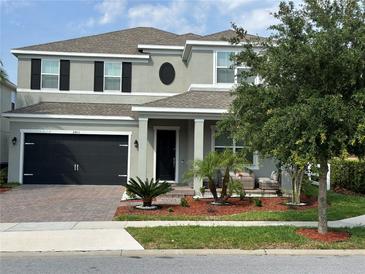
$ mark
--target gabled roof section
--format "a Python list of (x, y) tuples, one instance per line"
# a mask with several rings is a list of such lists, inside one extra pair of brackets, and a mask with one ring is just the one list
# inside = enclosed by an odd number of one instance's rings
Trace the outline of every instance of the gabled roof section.
[[(231, 29), (227, 29), (227, 30), (203, 36), (198, 40), (211, 41), (226, 41), (232, 38), (236, 37), (236, 35), (237, 35), (235, 31)], [(249, 40), (252, 39), (258, 36), (247, 34), (245, 38)]]
[(165, 112), (184, 112), (211, 113), (224, 113), (228, 110), (233, 98), (230, 92), (214, 91), (189, 91), (181, 94), (147, 103), (141, 106), (133, 106), (131, 111), (144, 111), (148, 112), (150, 111), (154, 112), (158, 111)]
[[(23, 47), (12, 50), (13, 54), (35, 53), (40, 54), (41, 51), (46, 54), (50, 52), (63, 54), (62, 53), (87, 54), (131, 55), (131, 57), (140, 55), (141, 58), (144, 54), (139, 50), (138, 45), (150, 45), (173, 46), (178, 46), (180, 50), (186, 45), (187, 41), (199, 41), (201, 45), (205, 41), (211, 42), (226, 41), (235, 36), (234, 30), (227, 30), (203, 36), (192, 33), (187, 33), (180, 35), (173, 33), (150, 27), (137, 27), (133, 28), (127, 29), (112, 32), (53, 42)], [(247, 35), (248, 39), (255, 36)], [(113, 56), (116, 57), (123, 57), (121, 56)]]
[(44, 51), (69, 52), (94, 53), (117, 54), (141, 54), (137, 48), (138, 43), (151, 44), (160, 44), (169, 43), (174, 44), (173, 41), (180, 35), (150, 27), (137, 27), (135, 28), (127, 29), (101, 34), (66, 40), (18, 48), (15, 50)]
[(108, 118), (114, 117), (119, 118), (123, 117), (127, 120), (132, 120), (135, 118), (135, 114), (131, 110), (131, 105), (125, 104), (79, 103), (53, 102), (40, 102), (40, 103), (28, 106), (3, 113), (3, 117), (13, 117), (56, 118), (75, 118), (79, 117), (80, 118), (89, 116), (89, 120), (95, 117), (104, 118)]

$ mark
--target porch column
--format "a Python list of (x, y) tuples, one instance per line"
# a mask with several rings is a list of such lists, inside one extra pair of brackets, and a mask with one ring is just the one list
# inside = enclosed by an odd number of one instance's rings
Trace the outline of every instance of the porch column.
[(139, 118), (139, 135), (138, 156), (138, 171), (137, 173), (140, 178), (144, 181), (146, 179), (147, 175), (147, 152), (148, 132), (148, 118)]
[[(204, 156), (204, 119), (195, 119), (194, 122), (194, 160), (202, 160)], [(200, 194), (200, 189), (202, 186), (202, 180), (199, 178), (195, 177), (194, 180), (193, 186), (194, 188), (195, 194)]]

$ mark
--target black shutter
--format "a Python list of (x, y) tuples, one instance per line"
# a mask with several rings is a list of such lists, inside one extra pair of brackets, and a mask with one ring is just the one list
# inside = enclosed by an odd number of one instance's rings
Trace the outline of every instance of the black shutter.
[(101, 92), (103, 91), (104, 66), (104, 62), (102, 61), (95, 61), (94, 68), (94, 91)]
[(123, 62), (122, 67), (122, 92), (131, 92), (131, 88), (132, 72), (132, 63), (128, 62)]
[(31, 59), (31, 89), (35, 89), (38, 90), (40, 89), (41, 67), (41, 59)]
[(61, 60), (60, 63), (60, 90), (69, 90), (70, 88), (70, 61), (68, 60)]

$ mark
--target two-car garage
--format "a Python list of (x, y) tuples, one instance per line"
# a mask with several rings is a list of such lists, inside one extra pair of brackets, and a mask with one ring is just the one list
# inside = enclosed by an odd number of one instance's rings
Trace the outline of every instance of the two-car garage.
[(71, 134), (24, 133), (23, 152), (23, 170), (22, 172), (24, 184), (74, 184), (97, 185), (111, 185), (126, 184), (128, 179), (129, 165), (129, 135), (110, 135), (88, 134), (81, 134), (77, 133)]

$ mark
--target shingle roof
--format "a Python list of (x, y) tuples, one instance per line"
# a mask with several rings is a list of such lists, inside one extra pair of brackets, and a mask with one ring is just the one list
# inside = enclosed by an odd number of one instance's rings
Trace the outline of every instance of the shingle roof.
[[(102, 53), (117, 54), (142, 54), (138, 50), (138, 44), (169, 45), (174, 45), (181, 46), (185, 45), (186, 40), (201, 40), (214, 41), (225, 40), (222, 38), (232, 38), (235, 34), (233, 30), (228, 30), (203, 36), (192, 33), (188, 33), (180, 35), (150, 27), (136, 27), (112, 32), (95, 35), (60, 41), (17, 48), (17, 50), (51, 51), (60, 52)], [(248, 37), (252, 37), (250, 34)]]
[(230, 92), (218, 91), (189, 91), (181, 94), (166, 98), (147, 103), (142, 106), (147, 107), (155, 107), (178, 108), (192, 108), (215, 109), (228, 109), (233, 99), (233, 98)]
[(17, 109), (5, 113), (30, 114), (39, 114), (62, 115), (77, 115), (100, 116), (125, 116), (134, 117), (134, 114), (131, 110), (131, 105), (125, 104), (118, 104), (84, 103), (75, 103), (53, 102), (40, 102), (40, 103)]

